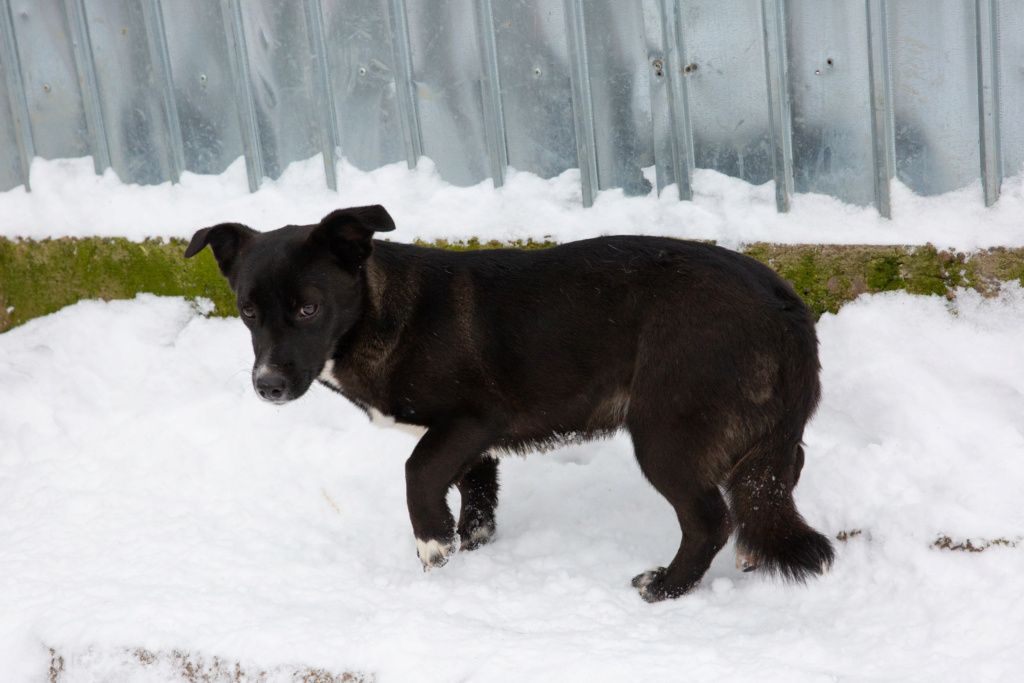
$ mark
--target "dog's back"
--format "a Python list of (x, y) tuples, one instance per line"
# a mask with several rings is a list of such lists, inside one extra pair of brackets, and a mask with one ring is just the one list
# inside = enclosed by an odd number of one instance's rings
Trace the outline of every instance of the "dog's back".
[[(522, 438), (525, 446), (559, 431), (581, 434), (624, 427), (628, 402), (636, 412), (646, 399), (661, 406), (699, 404), (710, 413), (758, 412), (766, 425), (781, 413), (783, 404), (795, 409), (806, 420), (818, 398), (816, 337), (810, 312), (782, 279), (757, 261), (710, 245), (661, 238), (616, 237), (588, 240), (539, 251), (496, 250), (459, 254), (379, 242), (367, 274), (372, 298), (379, 302), (375, 312), (404, 334), (390, 347), (389, 366), (395, 376), (425, 375), (443, 380), (424, 385), (411, 421), (429, 422), (435, 414), (471, 409), (491, 413), (509, 425), (508, 439)], [(754, 420), (747, 431), (758, 431)], [(378, 334), (382, 324), (370, 326)]]

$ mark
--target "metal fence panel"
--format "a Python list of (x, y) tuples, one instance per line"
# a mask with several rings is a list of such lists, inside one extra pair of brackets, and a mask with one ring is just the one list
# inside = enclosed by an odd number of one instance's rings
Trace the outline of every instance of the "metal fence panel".
[(997, 49), (998, 65), (997, 70), (998, 88), (999, 136), (1002, 155), (1002, 176), (1008, 177), (1024, 172), (1024, 75), (1024, 21), (1024, 6), (1016, 0), (999, 0), (997, 7)]
[(643, 195), (651, 191), (651, 184), (642, 174), (641, 169), (654, 164), (649, 72), (650, 68), (645, 48), (645, 35), (641, 3), (622, 3), (616, 0), (596, 0), (584, 4), (587, 38), (587, 60), (589, 64), (595, 133), (599, 189), (624, 188), (626, 195)]
[(958, 0), (902, 0), (889, 4), (893, 70), (896, 165), (898, 178), (920, 195), (933, 195), (962, 187), (978, 178), (980, 171), (975, 3)]
[(144, 184), (156, 184), (172, 179), (169, 128), (162, 109), (161, 86), (155, 77), (142, 5), (134, 0), (85, 0), (83, 10), (96, 78), (102, 123), (112, 167), (123, 181)]
[(422, 137), (422, 152), (436, 163), (439, 173), (455, 185), (473, 185), (491, 176), (484, 121), (481, 58), (481, 47), (478, 39), (473, 0), (436, 0), (430, 3), (406, 2), (416, 108)]
[(789, 67), (792, 120), (794, 178), (796, 191), (830, 194), (853, 204), (868, 205), (874, 201), (871, 113), (868, 55), (867, 16), (863, 4), (834, 0), (823, 3), (819, 0), (791, 0), (788, 4)]
[(0, 59), (0, 191), (5, 191), (24, 184), (25, 180), (23, 176), (21, 157), (15, 131), (15, 117), (11, 110), (9, 92), (7, 84), (7, 64)]
[(180, 125), (185, 170), (201, 174), (219, 174), (243, 154), (243, 149), (233, 83), (223, 14), (219, 5), (208, 0), (174, 0), (162, 3), (162, 16), (166, 37), (173, 87), (173, 97)]
[(686, 47), (682, 44), (681, 13), (678, 0), (643, 0), (642, 5), (646, 47), (649, 65), (650, 102), (653, 149), (657, 189), (659, 194), (669, 185), (675, 184), (678, 198), (684, 200), (692, 199), (692, 178), (694, 162), (687, 81), (683, 58)]
[(400, 112), (396, 89), (396, 70), (393, 58), (392, 37), (389, 30), (386, 0), (322, 0), (329, 72), (342, 154), (359, 169), (370, 170), (405, 159), (405, 153)]
[(10, 0), (12, 26), (16, 41), (23, 85), (30, 114), (30, 126), (36, 155), (46, 159), (82, 157), (90, 154), (89, 137), (79, 81), (72, 49), (72, 34), (62, 3), (57, 0)]
[(29, 161), (34, 155), (28, 123), (29, 118), (20, 71), (10, 14), (7, 7), (0, 3), (0, 188), (7, 189), (23, 184), (29, 189)]
[(521, 171), (533, 172), (544, 178), (550, 178), (578, 165), (573, 118), (571, 86), (569, 72), (564, 9), (561, 0), (493, 0), (492, 7), (508, 162), (509, 166)]
[(268, 178), (278, 178), (289, 163), (310, 158), (322, 150), (319, 130), (312, 95), (314, 74), (302, 4), (297, 2), (280, 2), (276, 0), (249, 0), (239, 3), (244, 34), (250, 91), (255, 109), (256, 128), (264, 172)]
[(761, 184), (773, 179), (770, 124), (766, 93), (764, 34), (760, 4), (755, 2), (725, 3), (714, 0), (696, 0), (683, 3), (683, 42), (686, 49), (684, 73), (687, 79), (695, 160), (696, 167), (714, 169), (755, 184)]
[(889, 214), (889, 180), (895, 176), (923, 195), (956, 189), (981, 177), (985, 203), (997, 201), (1001, 178), (1019, 173), (1024, 165), (1024, 40), (1024, 4), (1009, 0), (746, 0), (728, 3), (706, 0), (223, 0), (0, 0), (0, 189), (28, 182), (28, 159), (92, 155), (98, 173), (112, 166), (127, 183), (176, 182), (182, 170), (218, 174), (243, 154), (253, 191), (264, 177), (278, 177), (289, 163), (323, 153), (326, 185), (333, 188), (338, 155), (366, 171), (405, 158), (411, 168), (426, 153), (447, 181), (466, 186), (491, 178), (500, 187), (509, 166), (548, 178), (578, 166), (584, 205), (601, 189), (623, 188), (628, 195), (652, 190), (642, 170), (654, 165), (658, 192), (675, 182), (681, 198), (689, 198), (693, 167), (710, 168), (756, 184), (775, 180), (777, 208), (786, 211), (793, 191), (826, 193)]

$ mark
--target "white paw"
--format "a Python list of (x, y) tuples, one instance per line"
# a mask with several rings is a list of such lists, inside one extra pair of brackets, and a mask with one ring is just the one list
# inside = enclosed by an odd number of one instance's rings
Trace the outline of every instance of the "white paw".
[(417, 538), (416, 541), (417, 549), (417, 553), (424, 567), (424, 571), (443, 566), (447, 561), (449, 556), (453, 554), (456, 549), (454, 543), (443, 544), (435, 539), (424, 541)]

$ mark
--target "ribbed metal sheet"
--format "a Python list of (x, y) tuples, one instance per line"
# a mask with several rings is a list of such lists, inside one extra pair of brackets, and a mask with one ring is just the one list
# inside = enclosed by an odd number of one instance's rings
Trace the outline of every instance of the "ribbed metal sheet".
[(205, 0), (176, 0), (162, 7), (174, 106), (181, 130), (182, 157), (185, 170), (205, 174), (218, 174), (243, 153), (238, 111), (236, 103), (223, 14), (219, 5)]
[(872, 141), (871, 90), (868, 43), (868, 28), (864, 4), (849, 2), (827, 3), (828, 11), (823, 12), (821, 0), (797, 0), (788, 4), (789, 63), (795, 191), (829, 194), (851, 203), (865, 205), (871, 204), (875, 197), (872, 169)]
[(490, 177), (490, 166), (485, 132), (483, 78), (481, 51), (474, 11), (475, 0), (435, 0), (431, 2), (413, 1), (404, 2), (409, 35), (409, 55), (412, 67), (412, 91), (423, 155), (433, 159), (440, 174), (456, 185), (472, 185)]
[(402, 114), (398, 101), (392, 34), (389, 28), (388, 0), (323, 0), (322, 4), (327, 56), (328, 78), (334, 105), (335, 123), (342, 152), (353, 165), (364, 170), (370, 170), (408, 158), (403, 133)]
[(794, 192), (824, 193), (889, 214), (889, 183), (894, 176), (924, 196), (960, 188), (980, 178), (986, 203), (997, 201), (1001, 180), (1024, 167), (1024, 2), (1001, 0), (541, 0), (0, 0), (0, 191), (27, 184), (30, 159), (92, 156), (98, 173), (110, 167), (127, 183), (176, 182), (182, 170), (215, 175), (243, 155), (253, 191), (264, 177), (277, 178), (289, 163), (323, 154), (325, 185), (335, 187), (334, 166), (341, 157), (366, 170), (403, 160), (414, 167), (425, 154), (452, 184), (503, 183), (508, 167), (548, 177), (579, 167), (583, 202), (589, 205), (597, 192), (620, 187), (628, 196), (667, 190), (688, 200), (693, 168), (709, 168), (758, 184), (774, 180), (778, 209), (785, 212)]

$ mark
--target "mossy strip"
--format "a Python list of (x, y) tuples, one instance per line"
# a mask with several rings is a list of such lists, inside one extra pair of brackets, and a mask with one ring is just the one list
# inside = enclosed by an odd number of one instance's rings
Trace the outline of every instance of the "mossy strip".
[[(0, 239), (0, 332), (86, 298), (105, 300), (131, 298), (141, 292), (190, 298), (204, 297), (215, 302), (214, 315), (236, 315), (234, 298), (208, 249), (188, 261), (182, 257), (187, 243), (182, 240), (133, 242), (122, 238), (68, 238), (38, 241)], [(995, 248), (968, 254), (937, 250), (933, 245), (918, 246), (812, 245), (784, 245), (758, 243), (747, 246), (744, 253), (771, 266), (792, 284), (818, 317), (826, 312), (837, 312), (841, 306), (862, 294), (905, 289), (909, 293), (954, 296), (958, 287), (972, 288), (990, 296), (997, 293), (1002, 283), (1015, 280), (1024, 284), (1024, 249)], [(510, 247), (534, 250), (554, 246), (555, 242), (527, 240), (510, 243), (470, 241), (416, 242), (421, 245), (460, 251)]]
[(129, 299), (141, 292), (190, 298), (205, 297), (215, 303), (214, 315), (235, 315), (234, 297), (220, 273), (212, 254), (207, 250), (188, 261), (182, 256), (187, 243), (181, 240), (133, 242), (122, 238), (68, 238), (42, 241), (20, 240), (14, 241), (0, 238), (0, 332), (54, 311), (83, 299)]
[(746, 247), (746, 254), (770, 266), (790, 281), (818, 317), (826, 312), (835, 313), (844, 304), (864, 293), (904, 290), (913, 294), (954, 296), (956, 288), (972, 288), (988, 296), (998, 293), (1001, 283), (1015, 280), (1024, 284), (1024, 249), (995, 248), (971, 253), (940, 251), (933, 246), (806, 245), (778, 245), (766, 243), (757, 243)]

